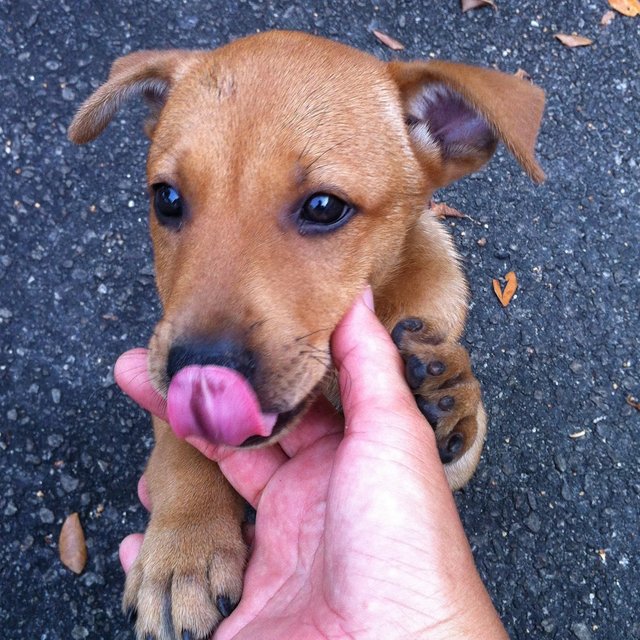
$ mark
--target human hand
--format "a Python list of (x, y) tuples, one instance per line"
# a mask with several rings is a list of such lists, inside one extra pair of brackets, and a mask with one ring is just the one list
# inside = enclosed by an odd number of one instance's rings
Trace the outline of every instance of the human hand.
[[(404, 380), (400, 357), (387, 333), (361, 297), (334, 331), (331, 348), (339, 376), (344, 420), (323, 400), (317, 401), (298, 427), (274, 446), (257, 450), (234, 450), (195, 440), (191, 443), (217, 462), (233, 486), (257, 509), (255, 531), (241, 602), (215, 633), (216, 640), (316, 638), (336, 637), (450, 639), (467, 638), (494, 640), (507, 637), (478, 574), (439, 459), (434, 434), (419, 411)], [(119, 385), (143, 406), (162, 417), (163, 404), (146, 378), (146, 356), (142, 349), (120, 359), (115, 372)], [(124, 570), (131, 566), (142, 537), (130, 536), (120, 546)]]

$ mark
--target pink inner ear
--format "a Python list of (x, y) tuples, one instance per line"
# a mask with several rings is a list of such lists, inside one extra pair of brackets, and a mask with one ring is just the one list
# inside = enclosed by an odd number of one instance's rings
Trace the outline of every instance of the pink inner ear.
[(492, 129), (483, 116), (470, 105), (457, 93), (443, 84), (428, 84), (413, 100), (410, 107), (410, 121), (413, 126), (426, 125), (430, 135), (440, 148), (445, 158), (452, 158), (489, 150), (496, 144), (497, 138)]

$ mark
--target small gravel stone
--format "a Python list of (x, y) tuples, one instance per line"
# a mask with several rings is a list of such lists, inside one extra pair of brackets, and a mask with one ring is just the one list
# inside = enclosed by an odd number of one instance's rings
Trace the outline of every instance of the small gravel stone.
[(569, 365), (569, 367), (574, 374), (579, 374), (583, 372), (584, 368), (583, 364), (577, 361), (572, 361)]
[(571, 625), (571, 630), (575, 637), (579, 640), (592, 640), (593, 636), (588, 626), (584, 623), (575, 623)]
[(65, 492), (69, 493), (73, 492), (77, 488), (79, 484), (79, 480), (68, 475), (63, 473), (60, 477), (60, 483)]
[(533, 533), (537, 533), (540, 531), (542, 524), (540, 517), (533, 511), (524, 521), (525, 526)]
[(64, 441), (64, 437), (59, 434), (52, 434), (47, 437), (47, 444), (53, 449), (58, 448)]
[(46, 524), (50, 524), (54, 522), (55, 518), (53, 512), (49, 509), (43, 506), (38, 512), (41, 522)]

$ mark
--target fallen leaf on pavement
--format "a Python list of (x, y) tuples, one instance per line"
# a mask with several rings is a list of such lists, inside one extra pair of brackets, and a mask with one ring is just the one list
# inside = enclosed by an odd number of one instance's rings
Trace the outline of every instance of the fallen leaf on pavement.
[(465, 214), (449, 206), (442, 202), (437, 203), (435, 202), (431, 202), (429, 208), (430, 211), (439, 219), (450, 218), (466, 218)]
[(374, 29), (372, 32), (377, 39), (385, 45), (391, 49), (395, 51), (402, 50), (405, 48), (403, 44), (394, 38), (388, 35), (381, 31)]
[(506, 282), (504, 290), (502, 290), (500, 283), (497, 279), (493, 279), (493, 289), (495, 294), (501, 303), (503, 307), (508, 306), (517, 289), (517, 279), (516, 275), (513, 271), (506, 274), (504, 278)]
[(87, 552), (83, 530), (77, 513), (72, 513), (66, 519), (61, 530), (59, 540), (59, 556), (62, 563), (74, 573), (79, 574), (83, 571), (87, 558)]
[(634, 17), (640, 14), (640, 0), (608, 0), (609, 5), (616, 11), (626, 16)]
[(496, 10), (497, 10), (497, 6), (493, 0), (461, 0), (461, 4), (462, 12), (464, 13), (470, 10), (489, 6)]
[(577, 439), (585, 436), (586, 435), (586, 431), (584, 430), (582, 430), (577, 432), (569, 434), (569, 437), (573, 439)]
[(600, 25), (603, 26), (607, 26), (612, 22), (616, 15), (614, 11), (608, 10), (603, 15), (600, 21)]
[(640, 411), (640, 401), (632, 395), (628, 395), (625, 399), (627, 403), (628, 404), (632, 407), (639, 411)]
[(571, 48), (577, 47), (586, 46), (593, 44), (593, 40), (577, 34), (566, 34), (558, 33), (553, 36), (560, 41), (564, 45)]

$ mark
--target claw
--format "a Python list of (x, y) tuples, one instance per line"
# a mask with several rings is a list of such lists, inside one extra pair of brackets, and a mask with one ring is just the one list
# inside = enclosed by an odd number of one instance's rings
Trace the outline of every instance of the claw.
[(134, 607), (129, 607), (125, 612), (125, 614), (128, 624), (132, 626), (135, 625), (137, 618), (137, 609)]
[(256, 518), (256, 510), (246, 501), (244, 509), (244, 522), (251, 524), (255, 524)]
[(216, 604), (221, 614), (224, 618), (228, 617), (233, 611), (236, 607), (238, 603), (233, 603), (228, 596), (224, 595), (219, 595), (216, 599)]

